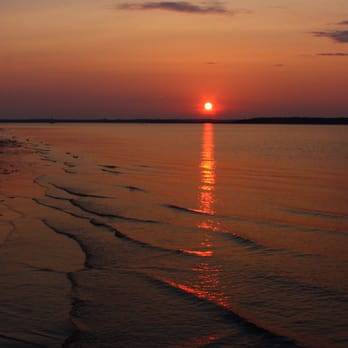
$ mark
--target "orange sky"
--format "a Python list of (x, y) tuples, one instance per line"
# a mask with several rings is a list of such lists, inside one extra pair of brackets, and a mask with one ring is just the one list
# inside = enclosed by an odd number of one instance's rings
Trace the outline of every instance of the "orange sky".
[(147, 117), (194, 117), (202, 115), (202, 105), (208, 98), (216, 103), (215, 118), (233, 118), (263, 116), (348, 116), (348, 0), (240, 0), (217, 2), (179, 1), (33, 0), (0, 0), (0, 118), (48, 117), (107, 118)]

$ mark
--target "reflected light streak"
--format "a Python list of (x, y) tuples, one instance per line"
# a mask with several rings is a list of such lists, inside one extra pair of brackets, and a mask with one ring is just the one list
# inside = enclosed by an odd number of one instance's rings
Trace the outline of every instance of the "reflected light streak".
[(213, 255), (213, 252), (209, 250), (206, 251), (194, 250), (181, 249), (179, 250), (186, 254), (198, 256), (203, 257), (209, 257)]
[[(204, 124), (202, 144), (201, 159), (200, 165), (201, 177), (199, 191), (199, 195), (200, 211), (207, 214), (211, 215), (215, 215), (215, 211), (214, 207), (215, 199), (214, 193), (216, 180), (215, 168), (214, 147), (214, 141), (213, 124), (207, 124)], [(203, 228), (210, 228), (214, 229), (213, 223), (210, 219), (206, 219), (200, 223), (198, 227)]]
[[(160, 279), (169, 285), (198, 298), (207, 300), (224, 307), (228, 309), (228, 302), (229, 298), (224, 294), (224, 287), (221, 283), (221, 274), (223, 270), (221, 266), (217, 264), (213, 257), (214, 255), (213, 249), (214, 247), (212, 236), (212, 231), (214, 231), (215, 199), (214, 193), (216, 180), (214, 150), (214, 136), (212, 124), (204, 124), (203, 128), (201, 158), (199, 167), (200, 171), (199, 197), (198, 195), (199, 207), (196, 211), (201, 212), (203, 217), (201, 222), (196, 226), (203, 230), (203, 237), (200, 246), (203, 250), (181, 250), (185, 253), (201, 257), (202, 262), (197, 263), (192, 269), (194, 276), (189, 279), (186, 284), (171, 281), (167, 279)], [(214, 341), (215, 336), (211, 336), (211, 341)]]
[(188, 294), (190, 294), (200, 299), (207, 300), (219, 305), (220, 306), (225, 308), (229, 308), (228, 305), (228, 298), (222, 294), (215, 293), (215, 291), (211, 291), (214, 286), (219, 283), (213, 283), (209, 282), (202, 288), (200, 284), (192, 286), (193, 287), (189, 286), (166, 279), (160, 278), (159, 280), (169, 285), (170, 286), (180, 290)]

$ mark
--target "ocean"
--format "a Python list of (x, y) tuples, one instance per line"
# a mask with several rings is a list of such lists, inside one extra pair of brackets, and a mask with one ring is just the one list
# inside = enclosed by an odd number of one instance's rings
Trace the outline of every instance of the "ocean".
[[(7, 273), (1, 270), (2, 303), (0, 333), (4, 347), (50, 346), (83, 347), (348, 347), (348, 139), (346, 126), (300, 125), (243, 125), (207, 124), (58, 124), (4, 125), (5, 133), (16, 138), (26, 151), (21, 160), (27, 169), (13, 174), (10, 188), (0, 188), (2, 203), (10, 213), (0, 216), (14, 234), (9, 243), (0, 244), (0, 265), (13, 264)], [(24, 249), (53, 237), (37, 253), (48, 252), (38, 262), (34, 252), (23, 257)], [(21, 183), (30, 171), (32, 180)], [(67, 308), (62, 315), (57, 314), (62, 307)], [(20, 286), (16, 277), (22, 271)]]

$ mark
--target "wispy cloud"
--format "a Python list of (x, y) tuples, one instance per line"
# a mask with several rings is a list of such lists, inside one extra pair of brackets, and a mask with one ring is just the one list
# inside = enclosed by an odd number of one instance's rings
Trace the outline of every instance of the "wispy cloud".
[(345, 20), (343, 21), (336, 23), (339, 25), (348, 25), (348, 20)]
[(338, 52), (334, 52), (336, 53), (318, 53), (317, 56), (321, 56), (336, 57), (348, 57), (348, 53)]
[(348, 43), (348, 30), (337, 30), (335, 31), (324, 31), (312, 32), (313, 35), (317, 37), (326, 37), (331, 39), (337, 42), (342, 43)]
[(237, 13), (244, 12), (248, 12), (245, 10), (230, 10), (225, 7), (222, 3), (214, 1), (214, 2), (199, 4), (195, 4), (190, 2), (182, 1), (167, 1), (153, 2), (149, 2), (139, 3), (128, 2), (117, 6), (116, 8), (120, 10), (161, 10), (177, 12), (193, 14), (206, 14), (229, 15), (233, 15)]

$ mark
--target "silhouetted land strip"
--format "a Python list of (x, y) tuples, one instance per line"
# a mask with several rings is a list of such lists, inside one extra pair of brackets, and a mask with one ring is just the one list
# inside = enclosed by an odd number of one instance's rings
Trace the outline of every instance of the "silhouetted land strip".
[(142, 123), (175, 124), (181, 124), (179, 123), (188, 124), (204, 123), (225, 124), (273, 124), (316, 125), (348, 125), (348, 117), (323, 118), (319, 117), (258, 117), (260, 118), (238, 119), (222, 119), (204, 118), (170, 119), (143, 119), (139, 118), (135, 119), (64, 119), (50, 119), (46, 118), (28, 119), (4, 119), (0, 120), (0, 123)]

